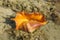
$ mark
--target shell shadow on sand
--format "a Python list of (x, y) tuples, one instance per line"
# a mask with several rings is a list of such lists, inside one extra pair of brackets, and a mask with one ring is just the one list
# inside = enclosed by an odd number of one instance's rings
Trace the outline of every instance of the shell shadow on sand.
[(15, 28), (16, 26), (15, 21), (11, 20), (11, 18), (6, 18), (6, 19), (5, 23), (10, 25), (12, 27), (10, 28)]

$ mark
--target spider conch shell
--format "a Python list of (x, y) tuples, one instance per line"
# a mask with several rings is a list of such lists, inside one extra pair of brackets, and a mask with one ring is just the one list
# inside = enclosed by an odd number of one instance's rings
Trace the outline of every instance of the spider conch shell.
[(16, 17), (11, 19), (14, 20), (16, 23), (16, 30), (19, 30), (20, 29), (25, 31), (32, 32), (34, 31), (41, 26), (46, 24), (47, 22), (42, 14), (41, 14), (37, 12), (27, 13), (23, 11), (21, 12), (17, 12)]

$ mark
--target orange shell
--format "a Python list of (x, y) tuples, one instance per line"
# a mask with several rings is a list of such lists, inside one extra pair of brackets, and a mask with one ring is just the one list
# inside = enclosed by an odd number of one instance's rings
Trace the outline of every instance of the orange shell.
[(38, 13), (38, 12), (26, 13), (23, 11), (21, 12), (19, 12), (17, 13), (15, 18), (12, 18), (12, 21), (13, 19), (16, 23), (16, 30), (19, 30), (20, 29), (25, 31), (32, 32), (34, 31), (41, 26), (46, 24), (47, 22), (42, 14)]

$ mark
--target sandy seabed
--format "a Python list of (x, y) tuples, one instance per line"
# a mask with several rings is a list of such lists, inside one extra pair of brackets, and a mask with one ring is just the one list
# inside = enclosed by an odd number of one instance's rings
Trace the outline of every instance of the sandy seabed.
[[(60, 9), (59, 8), (60, 7), (58, 2), (55, 3), (55, 6), (54, 3), (49, 1), (49, 2), (48, 1), (45, 1), (44, 0), (42, 1), (42, 0), (37, 1), (37, 0), (34, 1), (34, 0), (31, 1), (28, 1), (28, 0), (8, 0), (8, 1), (7, 0), (0, 0), (0, 40), (60, 40), (60, 14), (59, 14), (60, 12), (59, 11)], [(14, 30), (15, 27), (15, 22), (10, 20), (10, 18), (15, 17), (17, 11), (18, 12), (18, 11), (21, 11), (24, 10), (28, 12), (32, 12), (32, 11), (38, 11), (38, 12), (41, 12), (48, 18), (46, 18), (48, 22), (48, 23), (35, 31), (35, 32), (32, 33), (25, 32), (21, 30), (18, 30), (18, 31)], [(57, 8), (54, 7), (56, 6)], [(40, 4), (42, 4), (40, 5)], [(55, 10), (57, 10), (55, 11)], [(54, 12), (56, 12), (54, 13)], [(48, 14), (48, 13), (50, 13)], [(58, 16), (56, 17), (56, 16)], [(57, 5), (58, 4), (58, 5)], [(55, 8), (55, 9), (54, 8)], [(57, 9), (58, 8), (58, 9)], [(52, 10), (51, 10), (52, 9)], [(52, 14), (53, 14), (53, 15)]]

